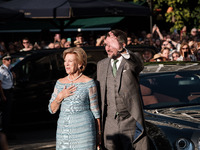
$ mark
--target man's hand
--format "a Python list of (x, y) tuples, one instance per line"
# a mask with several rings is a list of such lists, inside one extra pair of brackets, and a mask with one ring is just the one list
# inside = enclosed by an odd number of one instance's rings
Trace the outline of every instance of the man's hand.
[(109, 35), (111, 35), (107, 37), (106, 40), (106, 42), (107, 40), (109, 44), (110, 42), (110, 45), (108, 45), (114, 48), (119, 51), (119, 50), (123, 49), (122, 48), (119, 43), (117, 38), (110, 30)]

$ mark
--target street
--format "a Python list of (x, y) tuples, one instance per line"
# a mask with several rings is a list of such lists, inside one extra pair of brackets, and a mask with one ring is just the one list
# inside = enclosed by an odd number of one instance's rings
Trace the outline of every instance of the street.
[(9, 139), (8, 140), (9, 150), (55, 150), (56, 133), (56, 129), (55, 127), (51, 127), (47, 126), (49, 127), (44, 128), (46, 127), (38, 128), (37, 126), (36, 128), (22, 129), (14, 131), (13, 132), (13, 137)]

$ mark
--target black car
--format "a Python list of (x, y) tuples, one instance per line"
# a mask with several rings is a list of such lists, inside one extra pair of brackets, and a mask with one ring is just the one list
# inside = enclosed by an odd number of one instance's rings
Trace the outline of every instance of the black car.
[(146, 65), (143, 71), (140, 76), (140, 82), (141, 92), (143, 99), (145, 119), (149, 136), (153, 143), (155, 149), (164, 150), (200, 150), (200, 64), (196, 62), (194, 63), (176, 62), (171, 63), (158, 63), (150, 64)]

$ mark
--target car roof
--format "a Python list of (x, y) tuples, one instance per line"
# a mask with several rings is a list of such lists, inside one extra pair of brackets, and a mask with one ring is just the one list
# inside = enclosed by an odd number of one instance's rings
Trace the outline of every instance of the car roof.
[(144, 64), (144, 68), (142, 72), (141, 73), (141, 74), (145, 74), (160, 73), (174, 72), (181, 71), (185, 71), (194, 70), (192, 71), (200, 70), (200, 62), (155, 62), (151, 63), (146, 63)]

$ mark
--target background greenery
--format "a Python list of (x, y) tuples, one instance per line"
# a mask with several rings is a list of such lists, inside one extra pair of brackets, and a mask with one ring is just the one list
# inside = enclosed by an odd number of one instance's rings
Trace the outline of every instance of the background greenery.
[(157, 24), (162, 24), (166, 23), (166, 26), (170, 32), (179, 31), (185, 26), (187, 27), (187, 31), (189, 31), (194, 27), (199, 28), (200, 30), (200, 0), (153, 0), (118, 0), (120, 1), (133, 2), (142, 5), (146, 5), (151, 8), (152, 8), (152, 12), (153, 24), (159, 23)]

